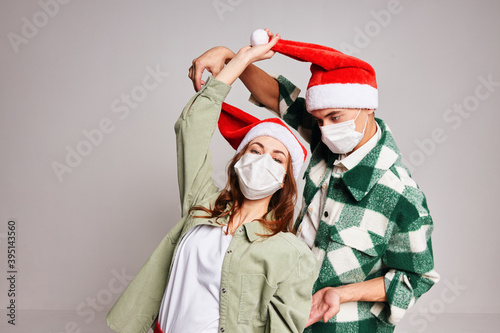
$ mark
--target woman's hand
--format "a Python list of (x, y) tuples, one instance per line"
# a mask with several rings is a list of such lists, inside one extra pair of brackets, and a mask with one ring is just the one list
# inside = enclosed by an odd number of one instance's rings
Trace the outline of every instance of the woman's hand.
[[(278, 33), (277, 35), (272, 37), (270, 41), (266, 44), (242, 47), (233, 58), (219, 73), (215, 78), (230, 85), (241, 75), (246, 68), (254, 62), (271, 58), (275, 52), (271, 50), (281, 37)], [(268, 35), (272, 36), (272, 35), (268, 30)]]
[(270, 39), (268, 43), (259, 45), (251, 46), (246, 46), (239, 50), (235, 57), (247, 62), (247, 66), (255, 62), (271, 58), (275, 53), (275, 52), (271, 50), (281, 37), (278, 33), (275, 37), (267, 28), (266, 30)]
[[(192, 81), (195, 91), (199, 91), (205, 83), (202, 79), (202, 75), (205, 70), (208, 70), (215, 78), (228, 62), (235, 57), (235, 53), (228, 48), (223, 46), (217, 46), (212, 48), (193, 60), (188, 72), (188, 76)], [(271, 40), (268, 44), (261, 45), (252, 47), (248, 46), (243, 48), (238, 52), (239, 54), (240, 60), (248, 61), (247, 66), (252, 63), (257, 61), (271, 58), (274, 54), (274, 52), (270, 50), (279, 39), (279, 34), (277, 37), (266, 28), (268, 35)], [(276, 42), (272, 41), (276, 38)], [(263, 54), (260, 52), (265, 51)], [(253, 50), (249, 49), (256, 48)]]

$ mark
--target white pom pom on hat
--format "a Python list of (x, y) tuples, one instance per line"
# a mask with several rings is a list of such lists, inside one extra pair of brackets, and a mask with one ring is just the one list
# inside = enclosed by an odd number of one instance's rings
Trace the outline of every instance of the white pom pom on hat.
[(252, 34), (250, 38), (250, 45), (253, 46), (265, 44), (269, 42), (268, 32), (263, 29), (256, 29)]

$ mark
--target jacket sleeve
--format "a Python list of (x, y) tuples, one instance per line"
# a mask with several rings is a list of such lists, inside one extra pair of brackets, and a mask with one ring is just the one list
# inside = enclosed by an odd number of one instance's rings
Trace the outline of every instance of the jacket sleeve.
[[(316, 137), (315, 132), (319, 130), (316, 121), (312, 118), (311, 114), (307, 112), (306, 107), (305, 99), (298, 96), (301, 90), (295, 86), (295, 85), (283, 76), (279, 75), (274, 77), (277, 81), (279, 85), (279, 111), (278, 116), (283, 119), (286, 123), (297, 131), (303, 137), (305, 141), (311, 144), (311, 148), (313, 149), (313, 143), (316, 143), (314, 139)], [(262, 107), (265, 107), (251, 94), (250, 102)]]
[(211, 179), (212, 170), (209, 143), (218, 120), (222, 102), (231, 88), (227, 85), (210, 77), (205, 85), (187, 104), (175, 125), (177, 148), (179, 185), (182, 205), (183, 217), (168, 233), (119, 298), (108, 314), (106, 319), (109, 327), (116, 332), (125, 333), (146, 333), (154, 322), (158, 314), (168, 277), (170, 266), (173, 260), (174, 250), (182, 232), (190, 206), (219, 191)]
[(213, 133), (217, 125), (222, 103), (230, 90), (230, 86), (209, 76), (206, 83), (198, 93), (194, 95), (184, 108), (175, 126), (177, 153), (177, 162), (178, 180), (182, 213), (183, 217), (192, 206), (198, 204), (204, 199), (218, 191), (212, 179), (212, 159), (209, 146)]
[(278, 288), (270, 302), (269, 307), (269, 320), (267, 326), (266, 332), (288, 332), (301, 333), (304, 329), (309, 317), (312, 298), (312, 289), (318, 273), (318, 264), (308, 248), (309, 253), (305, 253), (298, 259), (298, 263), (289, 278), (278, 285)]
[(384, 322), (390, 325), (395, 325), (400, 321), (408, 309), (413, 306), (417, 299), (431, 288), (439, 280), (439, 276), (434, 270), (434, 265), (431, 241), (431, 233), (433, 229), (433, 224), (430, 215), (426, 214), (417, 217), (411, 222), (397, 224), (394, 229), (386, 251), (382, 259), (384, 263), (389, 269), (385, 276), (385, 285), (387, 302), (383, 303), (377, 303), (372, 307), (371, 312)]

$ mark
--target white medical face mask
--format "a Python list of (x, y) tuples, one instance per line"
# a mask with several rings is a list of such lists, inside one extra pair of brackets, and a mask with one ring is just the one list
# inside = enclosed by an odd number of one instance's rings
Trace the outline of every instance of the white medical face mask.
[(367, 121), (365, 122), (365, 126), (362, 133), (355, 131), (355, 121), (359, 115), (361, 110), (359, 110), (358, 115), (352, 120), (347, 121), (337, 124), (333, 124), (325, 126), (320, 127), (322, 134), (322, 140), (328, 147), (332, 152), (339, 154), (345, 154), (352, 151), (359, 143), (363, 137), (366, 127)]
[(246, 152), (234, 166), (235, 171), (238, 177), (240, 189), (245, 197), (250, 200), (256, 200), (261, 199), (273, 194), (281, 188), (286, 172), (285, 168), (273, 159), (270, 154), (264, 154), (260, 155)]

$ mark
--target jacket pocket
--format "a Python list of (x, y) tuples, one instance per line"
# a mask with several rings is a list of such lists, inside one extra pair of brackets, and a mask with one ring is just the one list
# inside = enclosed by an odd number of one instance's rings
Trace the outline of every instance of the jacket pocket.
[(265, 325), (268, 315), (268, 307), (271, 299), (277, 289), (277, 286), (272, 286), (268, 281), (265, 275), (259, 274), (247, 274), (242, 276), (242, 281), (240, 302), (238, 314), (238, 323), (247, 324), (251, 324), (259, 326)]
[(320, 282), (334, 285), (364, 281), (365, 279), (376, 265), (381, 265), (381, 257), (384, 252), (387, 245), (384, 237), (365, 229), (356, 226), (352, 226), (341, 230), (335, 226), (331, 226), (329, 237), (329, 242), (322, 266), (322, 274), (319, 275)]

